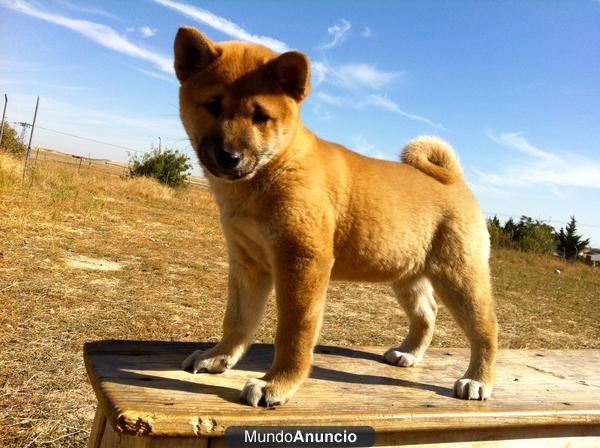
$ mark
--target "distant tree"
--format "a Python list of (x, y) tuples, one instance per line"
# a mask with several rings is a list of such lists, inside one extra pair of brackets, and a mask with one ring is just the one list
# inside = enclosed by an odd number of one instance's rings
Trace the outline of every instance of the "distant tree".
[(506, 248), (545, 254), (553, 254), (556, 246), (555, 235), (555, 229), (548, 224), (538, 220), (534, 220), (530, 217), (526, 216), (521, 216), (520, 220), (516, 222), (510, 217), (502, 227), (498, 218), (495, 216), (488, 220), (488, 228), (490, 235), (490, 240), (492, 248)]
[(557, 246), (557, 250), (566, 260), (575, 260), (577, 257), (579, 252), (585, 247), (589, 245), (590, 239), (585, 239), (580, 235), (577, 234), (577, 229), (575, 217), (571, 215), (571, 219), (565, 228), (561, 228), (556, 234)]
[(192, 167), (189, 157), (177, 150), (165, 148), (163, 150), (152, 147), (151, 151), (140, 156), (131, 156), (129, 162), (129, 170), (131, 176), (144, 176), (156, 178), (160, 182), (172, 187), (176, 188), (185, 186), (190, 173), (189, 172)]
[(505, 232), (497, 216), (492, 217), (494, 218), (488, 218), (487, 222), (488, 230), (490, 237), (490, 242), (492, 249), (509, 247), (509, 241)]
[(545, 254), (553, 254), (556, 248), (555, 229), (550, 225), (538, 220), (534, 220), (530, 217), (526, 216), (522, 216), (516, 225), (513, 234), (513, 243), (516, 248), (523, 251), (540, 253)]
[(503, 230), (506, 235), (508, 242), (509, 246), (511, 247), (514, 245), (516, 234), (517, 227), (512, 217), (510, 217), (505, 223)]
[(26, 145), (24, 145), (18, 137), (17, 133), (6, 121), (4, 124), (4, 129), (0, 146), (1, 149), (7, 152), (15, 154), (24, 154), (26, 150)]

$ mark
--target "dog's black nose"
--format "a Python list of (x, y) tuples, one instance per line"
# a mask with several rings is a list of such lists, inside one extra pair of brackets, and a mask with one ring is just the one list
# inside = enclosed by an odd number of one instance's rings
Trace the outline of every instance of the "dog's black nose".
[(241, 154), (234, 152), (230, 152), (223, 149), (218, 152), (217, 157), (217, 161), (219, 165), (223, 168), (228, 169), (232, 169), (239, 165), (241, 158)]

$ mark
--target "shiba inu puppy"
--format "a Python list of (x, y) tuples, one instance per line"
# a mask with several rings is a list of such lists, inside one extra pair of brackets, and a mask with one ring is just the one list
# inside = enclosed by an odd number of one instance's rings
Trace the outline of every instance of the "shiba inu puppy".
[(471, 357), (466, 373), (453, 385), (456, 396), (466, 399), (487, 399), (492, 392), (497, 344), (497, 326), (489, 276), (489, 238), (483, 214), (466, 184), (458, 159), (449, 145), (433, 136), (414, 139), (403, 150), (400, 163), (371, 159), (317, 137), (301, 124), (300, 105), (309, 93), (310, 65), (306, 55), (293, 51), (278, 55), (261, 45), (239, 42), (213, 43), (194, 27), (181, 27), (175, 39), (175, 70), (180, 83), (180, 115), (185, 129), (197, 153), (218, 204), (229, 255), (229, 292), (222, 339), (211, 351), (191, 353), (182, 366), (195, 372), (222, 372), (235, 365), (252, 342), (270, 291), (275, 287), (278, 318), (273, 366), (262, 378), (248, 381), (240, 397), (246, 404), (268, 406), (286, 403), (308, 375), (322, 320), (326, 291), (330, 279), (389, 283), (410, 321), (409, 333), (400, 346), (389, 349), (382, 357), (390, 364), (407, 367), (418, 364), (431, 341), (439, 299), (449, 309), (471, 344)]

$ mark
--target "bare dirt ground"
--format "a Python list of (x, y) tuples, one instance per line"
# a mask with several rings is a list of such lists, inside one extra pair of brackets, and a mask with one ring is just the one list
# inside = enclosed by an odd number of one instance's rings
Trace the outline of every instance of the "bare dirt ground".
[[(84, 341), (114, 338), (192, 341), (218, 341), (226, 294), (227, 257), (215, 207), (209, 191), (195, 188), (178, 193), (147, 179), (126, 180), (40, 162), (26, 182), (21, 181), (21, 163), (0, 153), (0, 447), (81, 447), (86, 445), (95, 406), (95, 397), (87, 381), (81, 354)], [(600, 270), (578, 264), (566, 264), (554, 259), (503, 250), (492, 256), (493, 279), (500, 323), (500, 343), (503, 348), (600, 348)], [(408, 324), (386, 285), (342, 284), (331, 285), (321, 340), (322, 344), (390, 346), (402, 339)], [(433, 346), (466, 346), (465, 340), (445, 310), (441, 308)], [(272, 342), (275, 317), (272, 299), (257, 337), (259, 341)], [(557, 266), (564, 272), (560, 276), (552, 273)]]

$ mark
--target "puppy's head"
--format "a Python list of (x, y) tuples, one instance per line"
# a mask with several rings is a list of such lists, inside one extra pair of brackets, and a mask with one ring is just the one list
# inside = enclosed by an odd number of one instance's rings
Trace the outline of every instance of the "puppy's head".
[(254, 174), (288, 146), (298, 127), (300, 104), (308, 94), (310, 71), (308, 59), (304, 54), (293, 51), (279, 55), (260, 45), (240, 42), (213, 43), (194, 27), (181, 27), (178, 32), (175, 41), (175, 71), (180, 83), (180, 115), (185, 129), (204, 168), (214, 176), (232, 181), (252, 178)]

